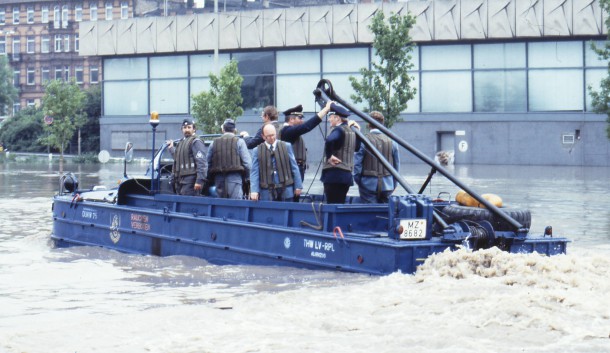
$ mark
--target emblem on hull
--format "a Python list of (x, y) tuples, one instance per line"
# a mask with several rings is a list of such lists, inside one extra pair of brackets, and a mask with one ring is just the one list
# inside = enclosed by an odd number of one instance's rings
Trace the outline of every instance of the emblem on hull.
[(120, 223), (120, 219), (118, 215), (114, 214), (112, 217), (110, 229), (110, 238), (115, 245), (120, 239), (120, 233), (119, 229)]

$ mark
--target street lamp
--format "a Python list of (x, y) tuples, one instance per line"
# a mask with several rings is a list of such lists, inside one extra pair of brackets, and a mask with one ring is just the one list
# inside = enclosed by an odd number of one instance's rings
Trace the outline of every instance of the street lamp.
[(159, 124), (159, 116), (158, 112), (154, 111), (151, 114), (149, 122), (152, 127), (152, 131), (153, 133), (152, 138), (152, 142), (151, 173), (151, 194), (154, 194), (155, 190), (156, 190), (155, 185), (155, 167), (154, 163), (155, 151), (155, 141), (156, 129)]

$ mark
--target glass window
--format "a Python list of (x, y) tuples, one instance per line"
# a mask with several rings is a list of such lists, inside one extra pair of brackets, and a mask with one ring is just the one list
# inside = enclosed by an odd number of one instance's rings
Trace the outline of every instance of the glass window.
[(150, 83), (150, 102), (151, 110), (156, 111), (161, 114), (184, 114), (188, 113), (188, 105), (189, 101), (188, 88), (188, 79), (164, 79), (162, 80), (152, 80)]
[(30, 23), (34, 23), (34, 10), (33, 6), (28, 6), (27, 9), (27, 23), (32, 24)]
[(45, 5), (41, 7), (41, 23), (46, 24), (49, 22), (49, 7), (46, 5)]
[(82, 4), (76, 4), (75, 7), (75, 21), (78, 22), (82, 21)]
[(322, 69), (324, 73), (343, 72), (357, 72), (364, 67), (369, 68), (369, 52), (368, 48), (347, 48), (345, 49), (328, 49), (322, 50)]
[(61, 48), (62, 40), (61, 35), (57, 34), (54, 37), (54, 41), (55, 45), (54, 48), (54, 52), (61, 52)]
[(470, 45), (428, 45), (420, 47), (421, 53), (421, 62), (422, 70), (443, 70), (466, 69), (471, 69), (471, 49)]
[(477, 69), (502, 68), (525, 68), (526, 64), (525, 43), (505, 43), (501, 44), (474, 44), (474, 68)]
[(528, 44), (528, 52), (529, 68), (548, 68), (571, 67), (583, 67), (583, 41), (571, 41), (569, 42), (533, 42)]
[(106, 2), (105, 7), (105, 20), (112, 20), (113, 18), (113, 6), (112, 2)]
[(0, 35), (0, 54), (6, 54), (6, 36), (4, 35)]
[(57, 5), (54, 6), (53, 18), (53, 22), (54, 28), (59, 28), (60, 26), (60, 18), (61, 14), (60, 11), (60, 7)]
[(16, 102), (14, 103), (13, 104), (13, 114), (17, 114), (21, 109), (21, 107), (20, 102)]
[(28, 35), (26, 38), (26, 49), (27, 53), (34, 53), (35, 51), (35, 37), (32, 35)]
[(277, 51), (276, 56), (277, 64), (276, 62), (277, 74), (296, 74), (317, 73), (319, 78), (320, 68), (320, 50), (286, 50), (284, 51)]
[(27, 67), (27, 85), (34, 85), (35, 83), (35, 71), (34, 67)]
[(250, 52), (248, 53), (239, 53), (233, 54), (233, 58), (238, 62), (238, 70), (241, 75), (254, 75), (275, 74), (275, 64), (273, 52)]
[[(190, 89), (191, 95), (196, 95), (204, 91), (209, 91), (210, 87), (210, 79), (208, 78), (194, 78), (190, 80)], [(192, 103), (191, 101), (191, 105), (192, 107)]]
[(13, 24), (19, 24), (20, 20), (20, 12), (19, 5), (15, 5), (13, 8)]
[(164, 56), (162, 57), (151, 57), (149, 63), (150, 61), (150, 78), (176, 78), (187, 77), (188, 73), (187, 56)]
[(471, 104), (472, 100), (471, 77), (471, 71), (466, 72), (423, 72), (421, 86), (422, 108), (422, 112), (471, 112), (472, 108)]
[(148, 67), (146, 58), (122, 58), (120, 59), (110, 59), (104, 60), (104, 76), (106, 80), (136, 79), (148, 79)]
[(69, 19), (69, 6), (67, 5), (63, 5), (62, 8), (62, 15), (61, 13), (62, 21), (62, 28), (67, 28)]
[(74, 48), (75, 52), (79, 52), (79, 35), (80, 34), (76, 33), (74, 35)]
[(403, 112), (412, 113), (416, 113), (420, 112), (420, 100), (419, 93), (420, 95), (419, 82), (420, 78), (419, 73), (415, 72), (411, 72), (410, 74), (413, 78), (410, 83), (410, 87), (415, 88), (416, 88), (416, 92), (412, 100), (408, 101), (407, 109)]
[(98, 9), (97, 4), (92, 2), (91, 4), (90, 2), (90, 21), (97, 21), (98, 17)]
[(319, 72), (314, 74), (304, 74), (278, 75), (276, 79), (277, 89), (277, 105), (279, 110), (282, 111), (287, 108), (302, 104), (304, 111), (311, 112), (320, 110), (319, 106), (314, 102), (312, 92), (320, 78)]
[(6, 13), (4, 8), (3, 8), (1, 9), (0, 10), (0, 25), (5, 25), (6, 17)]
[(479, 71), (474, 73), (474, 96), (475, 112), (523, 112), (527, 111), (526, 76), (525, 70), (495, 71)]
[(49, 75), (49, 67), (45, 67), (47, 66), (41, 68), (41, 76), (42, 84), (46, 84), (49, 80), (50, 76)]
[[(192, 55), (190, 58), (190, 77), (208, 77), (210, 73), (214, 72), (214, 55)], [(218, 69), (220, 69), (228, 64), (230, 60), (230, 54), (219, 54), (218, 61)]]
[(27, 106), (30, 107), (34, 107), (35, 105), (35, 100), (33, 99), (27, 99), (26, 102)]
[(608, 61), (601, 58), (599, 56), (591, 47), (591, 44), (594, 43), (598, 49), (605, 49), (605, 41), (592, 41), (590, 42), (585, 42), (585, 67), (607, 67)]
[(594, 91), (599, 92), (600, 90), (600, 85), (601, 81), (607, 77), (608, 73), (607, 69), (587, 69), (585, 73), (586, 86), (587, 90), (586, 99), (586, 111), (592, 111), (592, 100), (587, 87), (591, 87)]
[(128, 3), (124, 1), (122, 2), (121, 3), (121, 19), (128, 19), (128, 10), (129, 12)]
[(67, 82), (70, 81), (70, 70), (69, 66), (64, 66), (64, 76), (63, 76), (65, 81)]
[(14, 57), (19, 55), (21, 52), (20, 42), (20, 38), (18, 37), (13, 37), (13, 46), (12, 48)]
[(62, 67), (58, 66), (56, 66), (55, 69), (55, 80), (62, 80), (63, 75), (63, 71)]
[(530, 70), (528, 79), (529, 91), (529, 111), (583, 111), (583, 76), (582, 69), (575, 69), (573, 70)]
[(13, 85), (19, 89), (20, 81), (21, 74), (19, 69), (14, 69), (13, 74)]
[(148, 115), (148, 100), (147, 81), (142, 80), (137, 81), (115, 82), (104, 81), (104, 115)]
[(64, 41), (64, 52), (69, 52), (70, 50), (70, 36), (69, 34), (65, 34), (63, 37)]
[(246, 111), (253, 112), (251, 111), (258, 112), (268, 105), (275, 105), (274, 96), (274, 76), (264, 76), (244, 76), (241, 89), (243, 100), (242, 108)]
[(44, 53), (49, 53), (50, 51), (50, 39), (49, 35), (41, 35), (41, 52)]
[(83, 66), (81, 65), (79, 65), (75, 67), (75, 77), (76, 83), (82, 84), (83, 82), (84, 75), (83, 74)]
[(237, 60), (239, 73), (244, 77), (242, 85), (243, 107), (244, 111), (257, 112), (268, 105), (275, 105), (274, 98), (274, 85), (275, 63), (273, 52), (251, 52), (249, 53), (239, 53), (233, 55), (233, 59)]
[(90, 69), (90, 83), (98, 83), (99, 81), (99, 68), (96, 66), (91, 66)]

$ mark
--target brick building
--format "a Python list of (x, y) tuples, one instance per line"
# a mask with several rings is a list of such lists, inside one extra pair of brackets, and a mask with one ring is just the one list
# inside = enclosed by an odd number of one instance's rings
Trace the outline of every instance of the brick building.
[(39, 106), (43, 95), (45, 82), (54, 79), (74, 80), (85, 89), (101, 81), (102, 68), (100, 58), (91, 56), (79, 56), (80, 41), (79, 27), (80, 21), (102, 21), (133, 18), (134, 0), (89, 1), (75, 0), (60, 1), (32, 0), (12, 1), (0, 0), (0, 55), (6, 55), (13, 70), (13, 82), (19, 93), (19, 98), (14, 102), (13, 112), (28, 106)]

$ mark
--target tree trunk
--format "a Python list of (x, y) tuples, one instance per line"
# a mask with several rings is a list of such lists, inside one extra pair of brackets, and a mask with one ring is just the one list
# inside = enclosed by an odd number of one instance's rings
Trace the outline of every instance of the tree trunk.
[(60, 154), (59, 169), (59, 173), (62, 174), (63, 172), (64, 154), (64, 144), (62, 141), (60, 148)]

